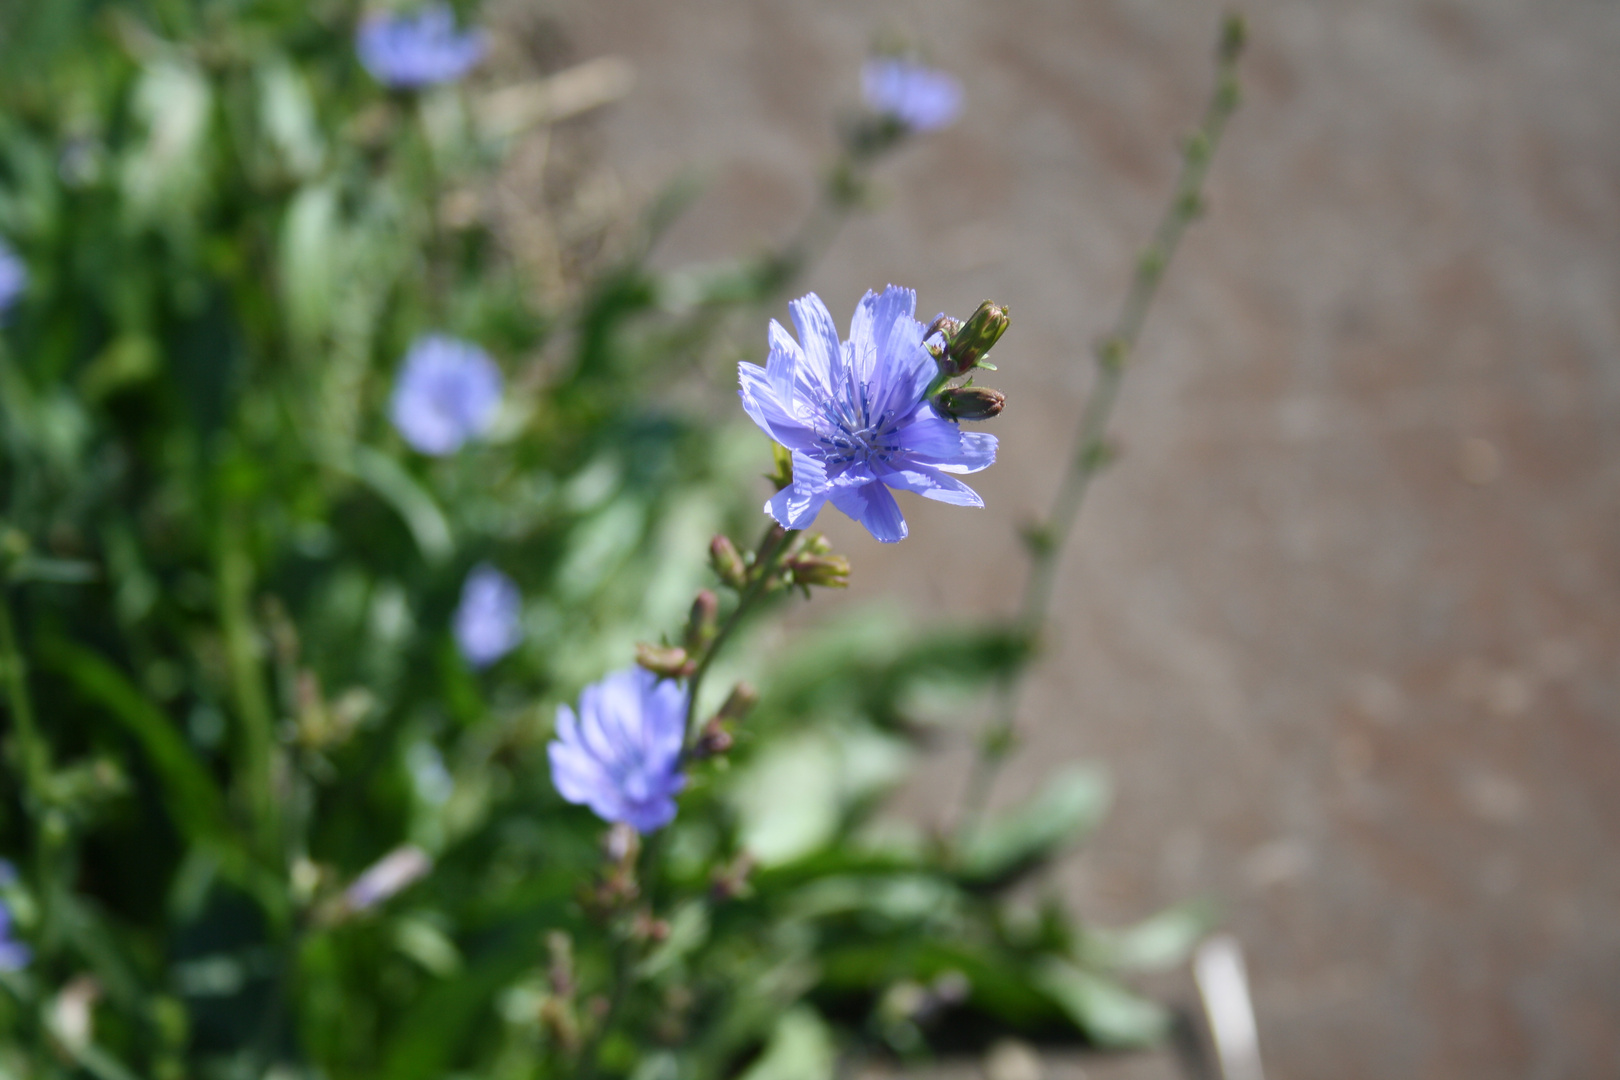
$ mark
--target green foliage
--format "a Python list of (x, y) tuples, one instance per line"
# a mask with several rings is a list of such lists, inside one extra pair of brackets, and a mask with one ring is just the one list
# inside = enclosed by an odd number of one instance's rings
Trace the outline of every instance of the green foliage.
[[(641, 258), (680, 200), (674, 195), (625, 243), (584, 242), (563, 289), (544, 285), (479, 207), (513, 144), (479, 124), (482, 83), (401, 96), (375, 86), (351, 55), (358, 5), (341, 0), (55, 0), (0, 9), (0, 232), (26, 260), (31, 282), (0, 332), (0, 675), (6, 687), (0, 849), (21, 871), (0, 893), (35, 961), (0, 977), (0, 1076), (381, 1078), (590, 1076), (822, 1080), (853, 1041), (923, 1053), (945, 1012), (988, 1025), (1135, 1045), (1162, 1030), (1162, 1015), (1115, 984), (1112, 969), (1167, 962), (1188, 948), (1199, 924), (1179, 914), (1114, 937), (1080, 933), (1056, 907), (1022, 916), (1008, 889), (1096, 826), (1108, 797), (1097, 773), (1064, 773), (1038, 798), (953, 840), (882, 826), (877, 807), (905, 773), (932, 699), (972, 699), (1028, 662), (1027, 636), (990, 626), (921, 635), (867, 613), (774, 654), (749, 653), (765, 692), (729, 754), (693, 766), (678, 818), (614, 881), (600, 822), (552, 791), (545, 751), (555, 706), (685, 618), (716, 530), (755, 529), (764, 445), (667, 393), (730, 310), (752, 310), (804, 256), (797, 249), (718, 272), (655, 276)], [(509, 392), (491, 436), (443, 459), (412, 454), (386, 419), (397, 360), (417, 333), (440, 329), (481, 343), (503, 367)], [(450, 637), (451, 614), (468, 568), (487, 560), (511, 574), (525, 595), (523, 645), (488, 671), (467, 666)], [(343, 892), (362, 870), (407, 843), (432, 857), (434, 872), (376, 909), (358, 909)]]

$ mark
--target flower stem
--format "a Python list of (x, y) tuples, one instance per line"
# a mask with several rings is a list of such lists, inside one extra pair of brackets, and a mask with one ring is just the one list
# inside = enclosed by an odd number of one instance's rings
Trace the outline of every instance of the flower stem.
[(40, 735), (28, 690), (26, 661), (17, 643), (9, 595), (0, 594), (0, 662), (3, 666), (6, 686), (6, 701), (15, 727), (21, 770), (31, 799), (43, 801), (45, 784), (50, 768), (48, 747)]
[[(1092, 481), (1109, 460), (1107, 438), (1109, 421), (1151, 305), (1186, 229), (1202, 213), (1204, 182), (1228, 121), (1239, 103), (1238, 62), (1245, 41), (1242, 19), (1229, 14), (1222, 26), (1215, 83), (1201, 123), (1184, 144), (1182, 168), (1169, 203), (1149, 243), (1139, 256), (1131, 285), (1109, 333), (1093, 349), (1098, 377), (1081, 415), (1073, 451), (1048, 516), (1027, 534), (1031, 568), (1014, 627), (1031, 638), (1038, 634), (1046, 622), (1060, 560)], [(1006, 677), (998, 687), (996, 717), (984, 735), (966, 789), (961, 827), (965, 831), (977, 826), (1000, 768), (1017, 741), (1016, 719), (1022, 672)]]
[(691, 750), (699, 733), (696, 719), (701, 689), (714, 660), (750, 610), (764, 595), (778, 560), (800, 530), (787, 530), (773, 522), (761, 539), (747, 585), (739, 596), (738, 603), (710, 643), (689, 682), (685, 729), (685, 751)]
[(598, 1026), (581, 1051), (577, 1076), (581, 1080), (593, 1080), (598, 1070), (598, 1061), (602, 1044), (621, 1011), (628, 993), (632, 972), (632, 953), (630, 940), (616, 934), (611, 947), (612, 972), (608, 1006)]
[(281, 864), (277, 799), (274, 786), (275, 754), (274, 712), (263, 684), (257, 634), (250, 612), (253, 568), (241, 528), (233, 522), (223, 528), (217, 569), (221, 636), (224, 643), (230, 688), (240, 726), (239, 747), (243, 793), (254, 826), (259, 856), (274, 865)]

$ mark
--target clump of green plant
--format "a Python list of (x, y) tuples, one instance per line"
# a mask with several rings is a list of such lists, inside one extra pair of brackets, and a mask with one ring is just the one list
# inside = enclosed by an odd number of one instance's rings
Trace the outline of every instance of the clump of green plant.
[[(1015, 687), (1031, 663), (1056, 555), (1102, 454), (1108, 414), (1152, 293), (1187, 222), (1235, 95), (1239, 26), (1228, 25), (1212, 109), (1186, 148), (1184, 176), (1117, 326), (1098, 349), (1100, 379), (1051, 520), (1030, 533), (1031, 597), (1017, 621), (922, 634), (863, 616), (775, 649), (749, 628), (781, 605), (847, 581), (853, 561), (808, 529), (828, 502), (889, 542), (907, 531), (892, 490), (973, 505), (962, 476), (991, 464), (996, 440), (960, 426), (998, 416), (1005, 399), (974, 381), (1010, 320), (1003, 305), (923, 326), (909, 289), (867, 294), (845, 339), (814, 293), (793, 303), (797, 338), (773, 323), (766, 365), (741, 368), (743, 410), (775, 443), (770, 490), (757, 489), (765, 445), (741, 427), (671, 405), (672, 358), (709, 356), (721, 328), (780, 296), (864, 195), (876, 160), (955, 115), (961, 85), (904, 57), (876, 59), (821, 203), (782, 250), (715, 268), (660, 276), (643, 261), (673, 202), (618, 238), (539, 261), (492, 208), (493, 182), (526, 132), (581, 96), (582, 68), (541, 78), (480, 72), (490, 40), (448, 7), (363, 12), (350, 2), (62, 2), (0, 12), (0, 663), (4, 716), (0, 832), (0, 1077), (194, 1077), (830, 1077), (844, 1053), (925, 1054), (943, 1038), (1011, 1030), (1136, 1046), (1162, 1034), (1165, 1012), (1122, 987), (1119, 972), (1179, 957), (1203, 925), (1196, 910), (1170, 911), (1126, 933), (1083, 929), (1058, 902), (1022, 903), (1014, 887), (1096, 824), (1107, 802), (1099, 773), (1073, 769), (1011, 813), (987, 815), (983, 797), (1014, 738)], [(942, 688), (1002, 695), (960, 829), (925, 838), (878, 813), (915, 751), (914, 701)]]

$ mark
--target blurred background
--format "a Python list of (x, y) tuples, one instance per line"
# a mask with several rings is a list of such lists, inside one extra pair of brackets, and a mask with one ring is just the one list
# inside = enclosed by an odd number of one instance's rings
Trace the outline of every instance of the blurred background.
[[(1064, 568), (1048, 655), (1022, 708), (1027, 740), (995, 793), (1000, 804), (1024, 794), (1062, 758), (1101, 760), (1118, 781), (1117, 806), (1099, 835), (1061, 874), (1082, 916), (1116, 924), (1192, 894), (1215, 896), (1247, 951), (1267, 1072), (1274, 1077), (1598, 1077), (1620, 1070), (1620, 665), (1620, 137), (1620, 13), (1598, 0), (1251, 0), (1245, 102), (1212, 173), (1209, 216), (1191, 231), (1148, 328), (1115, 425), (1123, 458), (1098, 484)], [(980, 479), (989, 509), (975, 515), (910, 499), (915, 539), (881, 550), (842, 518), (821, 522), (858, 566), (848, 604), (893, 597), (925, 614), (1011, 611), (1023, 576), (1014, 526), (1048, 502), (1091, 372), (1085, 349), (1106, 327), (1175, 173), (1174, 141), (1193, 121), (1206, 90), (1217, 4), (1125, 0), (969, 2), (557, 0), (542, 11), (577, 58), (615, 52), (635, 63), (636, 91), (598, 121), (599, 153), (632, 194), (693, 171), (709, 185), (658, 253), (673, 262), (779, 243), (813, 201), (816, 171), (836, 150), (828, 115), (856, 104), (858, 64), (875, 38), (901, 36), (967, 84), (959, 124), (883, 167), (890, 203), (846, 228), (807, 282), (837, 310), (890, 280), (917, 287), (920, 309), (964, 311), (988, 295), (1012, 305), (1015, 326), (1000, 348), (1002, 461)], [(966, 745), (944, 749), (902, 802), (923, 821), (956, 797), (965, 776)], [(1170, 1076), (1156, 1059), (1100, 1068)]]

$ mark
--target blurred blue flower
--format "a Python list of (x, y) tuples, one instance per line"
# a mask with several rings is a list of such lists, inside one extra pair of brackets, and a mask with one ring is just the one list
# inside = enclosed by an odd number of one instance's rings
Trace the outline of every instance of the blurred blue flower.
[(20, 296), (26, 286), (28, 274), (25, 264), (4, 241), (0, 239), (0, 315), (4, 314)]
[(359, 25), (356, 47), (362, 65), (379, 82), (396, 89), (413, 89), (460, 79), (484, 57), (487, 43), (483, 32), (475, 31), (459, 34), (455, 30), (453, 13), (447, 4), (439, 3), (426, 6), (414, 16), (380, 12), (369, 15)]
[(567, 704), (558, 707), (555, 740), (548, 747), (554, 785), (567, 802), (587, 805), (604, 821), (627, 824), (643, 834), (669, 824), (676, 812), (674, 797), (685, 785), (685, 777), (679, 770), (685, 732), (687, 693), (675, 683), (638, 667), (615, 672), (582, 691), (578, 719)]
[[(11, 934), (12, 914), (5, 901), (0, 900), (0, 972), (18, 970), (26, 966), (32, 960), (32, 952), (28, 947), (12, 938)], [(9, 861), (0, 858), (0, 887), (8, 887), (16, 882), (16, 870)]]
[(431, 871), (434, 862), (427, 853), (415, 845), (404, 845), (390, 852), (360, 874), (343, 894), (347, 904), (355, 912), (369, 909), (399, 893)]
[(792, 452), (793, 483), (767, 502), (764, 509), (787, 529), (807, 528), (826, 501), (864, 525), (879, 542), (903, 540), (909, 529), (889, 488), (909, 490), (938, 501), (975, 507), (984, 505), (977, 493), (952, 475), (981, 471), (994, 461), (997, 441), (993, 435), (961, 432), (956, 423), (939, 415), (924, 395), (939, 369), (922, 342), (924, 326), (914, 319), (915, 291), (890, 285), (880, 296), (868, 291), (854, 313), (848, 342), (841, 342), (829, 311), (813, 292), (789, 305), (800, 339), (797, 343), (775, 319), (770, 325), (767, 367), (742, 362), (739, 367), (743, 408), (766, 434)]
[(465, 580), (459, 604), (453, 616), (453, 632), (461, 653), (475, 667), (487, 667), (516, 647), (524, 637), (521, 619), (522, 600), (518, 586), (506, 575), (489, 564), (480, 564), (472, 569)]
[(502, 393), (502, 374), (487, 354), (476, 345), (436, 333), (418, 338), (407, 353), (393, 393), (391, 411), (394, 426), (413, 448), (425, 454), (444, 455), (455, 452), (469, 439), (486, 433), (496, 417)]
[(897, 57), (874, 57), (866, 62), (862, 71), (862, 87), (866, 102), (873, 111), (892, 118), (911, 130), (926, 131), (941, 128), (952, 123), (960, 111), (963, 93), (961, 83), (948, 73)]

